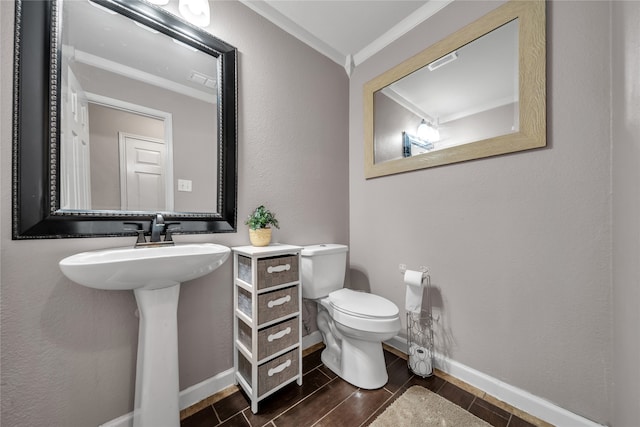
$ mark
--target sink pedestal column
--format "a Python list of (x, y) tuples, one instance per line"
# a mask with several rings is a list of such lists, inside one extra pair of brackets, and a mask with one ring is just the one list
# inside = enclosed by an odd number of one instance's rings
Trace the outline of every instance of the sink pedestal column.
[(134, 290), (140, 316), (137, 358), (134, 415), (134, 427), (147, 427), (172, 426), (179, 427), (180, 423), (178, 364), (177, 311), (180, 287), (180, 283), (176, 285), (160, 289), (138, 289)]

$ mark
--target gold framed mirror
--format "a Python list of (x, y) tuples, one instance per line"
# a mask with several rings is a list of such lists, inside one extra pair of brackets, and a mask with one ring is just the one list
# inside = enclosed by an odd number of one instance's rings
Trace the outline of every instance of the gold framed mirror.
[(541, 0), (524, 1), (512, 0), (368, 82), (364, 86), (365, 178), (371, 178), (542, 147), (546, 146), (546, 40), (545, 3)]

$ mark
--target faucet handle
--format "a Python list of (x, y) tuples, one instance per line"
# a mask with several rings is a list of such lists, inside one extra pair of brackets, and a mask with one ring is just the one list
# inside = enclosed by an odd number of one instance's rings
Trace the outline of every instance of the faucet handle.
[(136, 227), (137, 228), (131, 228), (125, 227), (125, 230), (130, 231), (128, 230), (137, 232), (137, 239), (136, 244), (141, 243), (146, 243), (146, 240), (144, 234), (143, 225), (139, 223), (133, 222), (126, 222), (123, 224), (128, 225), (132, 225)]
[[(169, 223), (165, 223), (165, 237), (164, 241), (167, 242), (173, 241), (172, 236), (173, 232), (178, 231), (183, 229), (179, 226), (181, 224), (178, 222), (171, 222)], [(176, 227), (171, 227), (174, 226)]]
[(136, 244), (141, 243), (146, 243), (146, 239), (144, 235), (144, 230), (137, 230), (138, 235), (137, 239)]

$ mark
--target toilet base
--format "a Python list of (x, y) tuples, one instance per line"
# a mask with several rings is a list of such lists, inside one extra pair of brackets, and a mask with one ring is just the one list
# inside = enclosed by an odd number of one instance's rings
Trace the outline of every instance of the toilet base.
[(357, 387), (365, 389), (377, 389), (383, 387), (388, 381), (388, 377), (381, 342), (365, 341), (351, 338), (343, 338), (341, 342), (341, 356), (339, 360), (329, 347), (324, 349), (321, 355), (321, 362), (337, 375), (346, 381)]

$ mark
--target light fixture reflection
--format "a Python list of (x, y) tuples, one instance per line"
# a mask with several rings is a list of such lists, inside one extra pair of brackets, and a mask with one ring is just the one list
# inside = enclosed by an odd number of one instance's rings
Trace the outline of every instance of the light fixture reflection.
[(423, 119), (418, 127), (417, 131), (417, 135), (420, 139), (431, 142), (436, 142), (440, 140), (440, 134), (436, 124), (428, 123)]
[(210, 9), (208, 0), (179, 0), (179, 12), (186, 20), (195, 25), (201, 27), (207, 27), (210, 23)]

